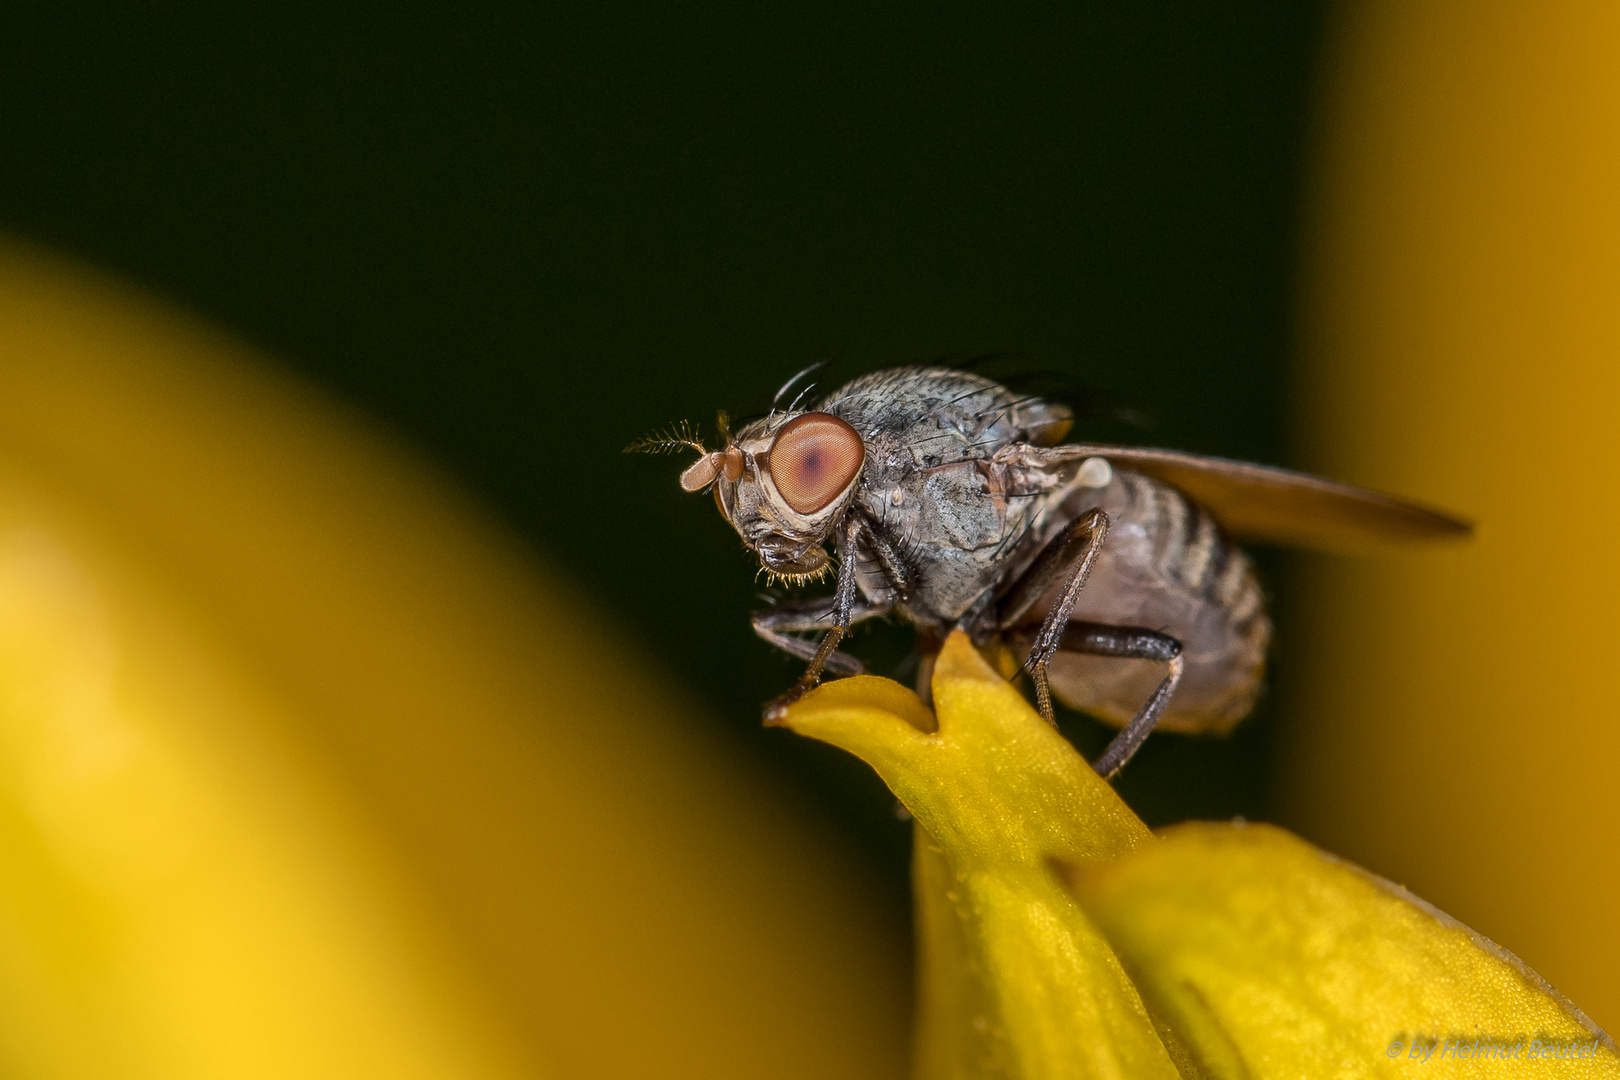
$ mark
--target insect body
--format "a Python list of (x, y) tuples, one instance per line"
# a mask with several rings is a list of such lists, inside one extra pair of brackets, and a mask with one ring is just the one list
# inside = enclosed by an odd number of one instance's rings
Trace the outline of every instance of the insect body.
[[(752, 616), (755, 631), (773, 644), (810, 662), (801, 680), (767, 707), (767, 721), (817, 683), (824, 670), (857, 674), (862, 665), (836, 646), (853, 623), (891, 613), (915, 625), (927, 648), (958, 627), (982, 645), (1000, 642), (1025, 660), (1043, 716), (1053, 720), (1052, 697), (1123, 728), (1094, 766), (1105, 775), (1115, 774), (1156, 725), (1188, 732), (1222, 732), (1248, 713), (1259, 690), (1271, 628), (1262, 591), (1236, 538), (1332, 546), (1359, 539), (1397, 539), (1466, 534), (1470, 527), (1450, 517), (1374, 493), (1284, 470), (1170, 451), (1061, 442), (1073, 417), (1067, 406), (1020, 395), (974, 373), (949, 368), (909, 367), (876, 372), (848, 384), (805, 411), (780, 410), (726, 435), (725, 447), (711, 452), (686, 435), (645, 443), (639, 449), (694, 448), (702, 455), (680, 478), (689, 492), (711, 487), (719, 508), (768, 572), (797, 582), (829, 571), (828, 543), (838, 554), (836, 587), (831, 597), (778, 603)], [(795, 635), (825, 630), (818, 644)]]

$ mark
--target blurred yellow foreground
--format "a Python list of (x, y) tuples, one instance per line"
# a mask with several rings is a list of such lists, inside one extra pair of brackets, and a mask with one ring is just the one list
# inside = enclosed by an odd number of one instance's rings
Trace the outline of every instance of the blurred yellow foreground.
[(14, 247), (0, 250), (0, 1073), (26, 1078), (611, 1077), (900, 1077), (905, 1069), (909, 1007), (903, 927), (874, 924), (863, 882), (779, 795), (745, 772), (584, 608), (421, 464), (228, 342), (142, 298)]

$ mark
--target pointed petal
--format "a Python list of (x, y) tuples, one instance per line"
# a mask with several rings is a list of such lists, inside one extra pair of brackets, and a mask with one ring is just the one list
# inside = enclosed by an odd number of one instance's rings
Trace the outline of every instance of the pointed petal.
[(1614, 1043), (1516, 958), (1414, 896), (1273, 826), (1196, 823), (1165, 830), (1162, 841), (1110, 865), (1076, 866), (1069, 874), (1076, 897), (1113, 946), (1156, 1015), (1175, 1027), (1204, 1071), (1213, 1076), (1357, 1076), (1390, 1074), (1451, 1050), (1446, 1060), (1487, 1058), (1491, 1076), (1545, 1067), (1541, 1059), (1530, 1059), (1531, 1045), (1572, 1048), (1572, 1056), (1558, 1055), (1560, 1076), (1620, 1076)]

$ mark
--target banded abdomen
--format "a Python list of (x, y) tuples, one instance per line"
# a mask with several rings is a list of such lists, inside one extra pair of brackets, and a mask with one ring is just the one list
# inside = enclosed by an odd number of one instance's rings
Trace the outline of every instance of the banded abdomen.
[[(1126, 469), (1114, 469), (1105, 487), (1073, 487), (1057, 494), (1037, 530), (1048, 537), (1091, 507), (1101, 506), (1112, 520), (1107, 539), (1072, 615), (1075, 620), (1143, 627), (1168, 633), (1182, 642), (1185, 667), (1182, 682), (1158, 725), (1161, 730), (1222, 734), (1250, 711), (1260, 690), (1271, 629), (1265, 601), (1250, 558), (1228, 542), (1207, 512), (1167, 485)], [(1064, 651), (1057, 654), (1050, 666), (1051, 689), (1064, 704), (1121, 725), (1139, 709), (1165, 675), (1162, 663), (1093, 656)], [(1027, 616), (1036, 625), (1051, 604), (1045, 599)]]

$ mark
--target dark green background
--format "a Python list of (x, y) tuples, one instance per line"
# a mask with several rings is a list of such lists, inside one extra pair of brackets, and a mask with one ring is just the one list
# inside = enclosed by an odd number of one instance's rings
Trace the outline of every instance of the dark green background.
[[(29, 24), (15, 7), (0, 19), (0, 228), (72, 253), (196, 309), (281, 357), (430, 452), (599, 598), (626, 635), (628, 656), (658, 655), (781, 782), (800, 785), (900, 889), (908, 834), (876, 779), (834, 751), (758, 727), (758, 706), (796, 674), (747, 631), (746, 612), (756, 604), (752, 566), (708, 499), (681, 495), (672, 460), (621, 456), (630, 439), (669, 420), (760, 410), (785, 376), (811, 361), (831, 360), (831, 380), (887, 364), (997, 352), (990, 372), (1058, 372), (1048, 383), (1104, 390), (1151, 421), (1137, 431), (1106, 419), (1081, 432), (1278, 462), (1287, 354), (1302, 156), (1322, 18), (1321, 3), (1177, 4), (1134, 1), (950, 11), (919, 5), (690, 4), (338, 9), (325, 4), (58, 7)], [(1150, 821), (1265, 813), (1268, 716), (1228, 743), (1152, 739), (1121, 785)], [(892, 631), (856, 641), (890, 665), (905, 649)], [(1071, 719), (1076, 739), (1094, 748), (1101, 732)]]

